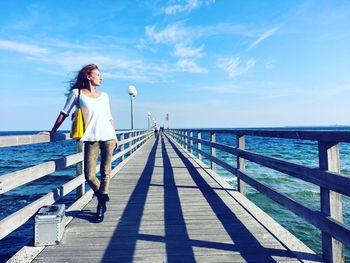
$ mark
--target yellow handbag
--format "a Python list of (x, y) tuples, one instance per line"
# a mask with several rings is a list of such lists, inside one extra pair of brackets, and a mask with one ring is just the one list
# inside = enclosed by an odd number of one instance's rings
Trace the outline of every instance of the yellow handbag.
[(84, 133), (84, 123), (83, 118), (82, 111), (80, 107), (80, 101), (79, 103), (80, 97), (80, 90), (79, 88), (78, 104), (77, 109), (76, 111), (72, 117), (72, 123), (71, 134), (71, 138), (76, 139), (81, 139)]

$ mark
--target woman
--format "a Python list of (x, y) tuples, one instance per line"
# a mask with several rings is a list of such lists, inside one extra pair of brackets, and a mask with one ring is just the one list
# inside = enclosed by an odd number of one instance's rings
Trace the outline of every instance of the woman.
[[(118, 144), (115, 132), (114, 124), (110, 109), (109, 98), (106, 93), (98, 91), (97, 87), (101, 86), (102, 78), (101, 74), (97, 66), (92, 63), (83, 67), (78, 73), (76, 77), (70, 83), (70, 91), (65, 105), (58, 117), (51, 131), (43, 133), (52, 136), (57, 130), (69, 114), (74, 105), (79, 105), (82, 110), (85, 131), (81, 140), (84, 144), (84, 171), (85, 177), (90, 186), (93, 190), (98, 199), (98, 203), (96, 217), (96, 222), (102, 222), (104, 218), (104, 214), (107, 208), (105, 203), (109, 201), (108, 192), (113, 151), (117, 148)], [(101, 163), (100, 167), (101, 179), (101, 183), (96, 176), (96, 163), (98, 158), (99, 148), (101, 152)]]

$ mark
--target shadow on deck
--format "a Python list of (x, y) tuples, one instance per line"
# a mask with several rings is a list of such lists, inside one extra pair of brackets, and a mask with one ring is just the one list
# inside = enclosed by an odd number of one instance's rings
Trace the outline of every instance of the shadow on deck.
[(67, 227), (63, 242), (60, 246), (46, 248), (35, 260), (39, 262), (132, 262), (136, 261), (149, 262), (270, 262), (282, 261), (295, 262), (305, 261), (320, 262), (320, 260), (312, 251), (305, 249), (303, 244), (296, 244), (293, 251), (245, 209), (233, 196), (239, 194), (231, 188), (223, 188), (206, 168), (202, 167), (164, 135), (156, 140), (152, 139), (120, 172), (112, 181), (110, 194), (111, 199), (105, 221), (100, 224), (94, 224), (91, 220), (97, 200), (92, 200), (85, 210), (75, 212), (76, 219)]

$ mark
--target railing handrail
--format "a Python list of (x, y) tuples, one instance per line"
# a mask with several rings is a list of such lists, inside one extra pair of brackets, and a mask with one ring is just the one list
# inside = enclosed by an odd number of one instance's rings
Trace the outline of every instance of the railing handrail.
[(18, 135), (4, 136), (0, 136), (0, 147), (8, 147), (24, 145), (41, 143), (45, 143), (54, 141), (67, 140), (71, 139), (69, 133), (57, 133), (51, 138), (47, 135), (33, 134), (35, 135)]
[(302, 130), (286, 128), (276, 129), (265, 128), (263, 129), (213, 129), (207, 128), (209, 129), (175, 129), (178, 130), (192, 132), (214, 132), (217, 134), (230, 134), (238, 136), (251, 136), (262, 137), (279, 138), (290, 139), (311, 140), (333, 142), (343, 142), (350, 143), (350, 130)]
[[(3, 147), (8, 147), (24, 145), (43, 143), (51, 142), (55, 141), (68, 140), (72, 139), (69, 133), (64, 133), (57, 132), (51, 139), (50, 136), (46, 135), (39, 134), (25, 135), (18, 135), (0, 136), (0, 148)], [(119, 135), (125, 134), (129, 134), (133, 132), (139, 132), (144, 130), (139, 129), (137, 130), (120, 130), (116, 131), (116, 134)]]
[[(245, 187), (244, 184), (248, 184), (261, 193), (269, 197), (273, 200), (283, 205), (288, 209), (318, 228), (322, 231), (322, 241), (324, 257), (325, 261), (340, 262), (344, 261), (342, 250), (343, 250), (343, 244), (350, 247), (350, 227), (342, 223), (342, 217), (341, 193), (350, 197), (350, 178), (340, 174), (339, 142), (350, 143), (350, 131), (316, 130), (294, 130), (238, 129), (173, 129), (168, 132), (174, 139), (184, 146), (184, 150), (196, 151), (201, 160), (202, 155), (210, 160), (212, 169), (216, 169), (214, 163), (220, 166), (237, 177), (237, 188), (243, 195)], [(245, 135), (251, 136), (275, 138), (292, 139), (318, 141), (319, 161), (319, 168), (312, 168), (245, 150)], [(299, 202), (262, 183), (245, 173), (245, 167), (244, 160), (248, 160), (263, 166), (283, 173), (313, 184), (320, 186), (320, 193), (321, 211), (310, 209)], [(216, 135), (221, 133), (237, 135), (237, 143), (236, 147), (218, 143), (216, 141)], [(217, 149), (237, 156), (237, 168), (216, 157), (216, 151), (212, 149)], [(209, 133), (211, 141), (202, 139), (203, 133)], [(202, 145), (210, 146), (210, 154), (202, 150)], [(333, 241), (331, 236), (341, 242), (340, 244)], [(197, 132), (197, 139), (193, 134)], [(196, 148), (193, 142), (198, 143)]]
[[(40, 207), (44, 205), (49, 205), (59, 200), (73, 190), (76, 189), (86, 182), (83, 174), (78, 174), (78, 176), (70, 180), (60, 187), (48, 193), (42, 197), (36, 200), (17, 211), (9, 215), (0, 221), (0, 240), (15, 230), (26, 222), (29, 218), (33, 216)], [(55, 160), (42, 163), (37, 165), (0, 176), (0, 194), (4, 193), (13, 189), (43, 177), (57, 171), (79, 163), (83, 161), (83, 154), (80, 152)], [(111, 171), (116, 171), (119, 165), (128, 161), (135, 151), (137, 149), (141, 146), (151, 137), (153, 133), (147, 130), (129, 130), (116, 133), (119, 134), (131, 134), (128, 139), (119, 140), (119, 145), (123, 146), (122, 150), (113, 155), (112, 162), (121, 157), (122, 157), (122, 162)], [(33, 144), (43, 142), (41, 138), (43, 135), (30, 135), (32, 138), (27, 139), (25, 144), (34, 138)], [(6, 136), (9, 137), (20, 137), (20, 140), (25, 137), (19, 136)], [(128, 159), (123, 157), (129, 153)], [(15, 178), (22, 178), (19, 180), (12, 180), (10, 180)], [(67, 138), (65, 134), (64, 136), (58, 138)], [(57, 141), (54, 137), (51, 141)], [(96, 173), (99, 168), (97, 164)], [(14, 144), (13, 146), (21, 145), (19, 144)], [(123, 147), (128, 144), (127, 148)], [(39, 136), (39, 140), (35, 139)], [(44, 135), (47, 138), (48, 136)]]
[[(321, 170), (317, 168), (311, 168), (303, 165), (297, 164), (287, 161), (271, 157), (245, 150), (237, 149), (236, 147), (230, 146), (224, 144), (216, 143), (193, 137), (184, 135), (184, 137), (192, 141), (206, 145), (217, 149), (237, 156), (261, 165), (292, 176), (305, 181), (340, 193), (350, 197), (350, 188), (348, 187), (350, 184), (350, 177), (347, 177), (340, 174), (336, 174), (332, 172), (326, 171)], [(203, 154), (203, 151), (200, 152)], [(211, 158), (210, 156), (207, 158)]]

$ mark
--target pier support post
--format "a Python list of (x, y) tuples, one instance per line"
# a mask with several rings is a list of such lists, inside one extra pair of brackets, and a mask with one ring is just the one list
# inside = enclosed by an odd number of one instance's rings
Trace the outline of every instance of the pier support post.
[[(120, 151), (124, 151), (125, 147), (124, 141), (123, 143), (120, 147)], [(120, 140), (123, 141), (125, 140), (125, 137), (123, 132), (120, 137)], [(122, 154), (121, 159), (122, 162), (125, 158), (125, 154)]]
[[(197, 135), (198, 140), (201, 140), (202, 138), (202, 133), (200, 132), (198, 132), (198, 137)], [(202, 145), (199, 141), (198, 143), (198, 149), (201, 150), (202, 150)], [(202, 156), (200, 152), (198, 152), (198, 159), (201, 160), (202, 160)]]
[[(241, 194), (245, 195), (246, 191), (246, 185), (244, 181), (239, 178), (237, 178), (237, 189)], [(243, 136), (237, 135), (237, 139), (236, 144), (238, 149), (240, 149), (244, 150), (245, 148), (245, 136)], [(245, 160), (242, 158), (237, 156), (237, 169), (241, 171), (244, 171), (245, 169)]]
[(189, 147), (188, 146), (188, 138), (189, 132), (187, 131), (185, 131), (185, 148), (188, 152)]
[[(340, 172), (339, 144), (332, 142), (318, 142), (319, 160), (319, 166), (321, 170), (333, 172), (339, 174)], [(343, 222), (342, 202), (342, 195), (336, 192), (321, 187), (320, 191), (321, 211), (322, 213), (331, 217), (338, 221)], [(344, 247), (342, 243), (334, 239), (326, 233), (322, 232), (322, 244), (323, 258), (325, 262), (344, 262)]]
[[(193, 139), (189, 139), (190, 141), (190, 151), (192, 155), (194, 151), (193, 150)], [(192, 136), (193, 138), (193, 132), (191, 131), (189, 133), (191, 138)]]
[[(211, 134), (210, 141), (215, 143), (216, 141), (216, 134), (215, 132), (211, 132)], [(215, 171), (216, 169), (216, 163), (211, 160), (210, 159), (211, 169)], [(211, 150), (211, 156), (216, 157), (216, 148), (212, 147), (210, 148)]]
[[(83, 156), (83, 161), (80, 162), (76, 164), (76, 176), (81, 176), (79, 175), (83, 174), (84, 168), (84, 153), (83, 142), (79, 141), (77, 141), (76, 145), (76, 149), (77, 153), (79, 153), (81, 152)], [(85, 193), (85, 180), (81, 185), (77, 187), (76, 192), (76, 199), (78, 199), (84, 195)]]

